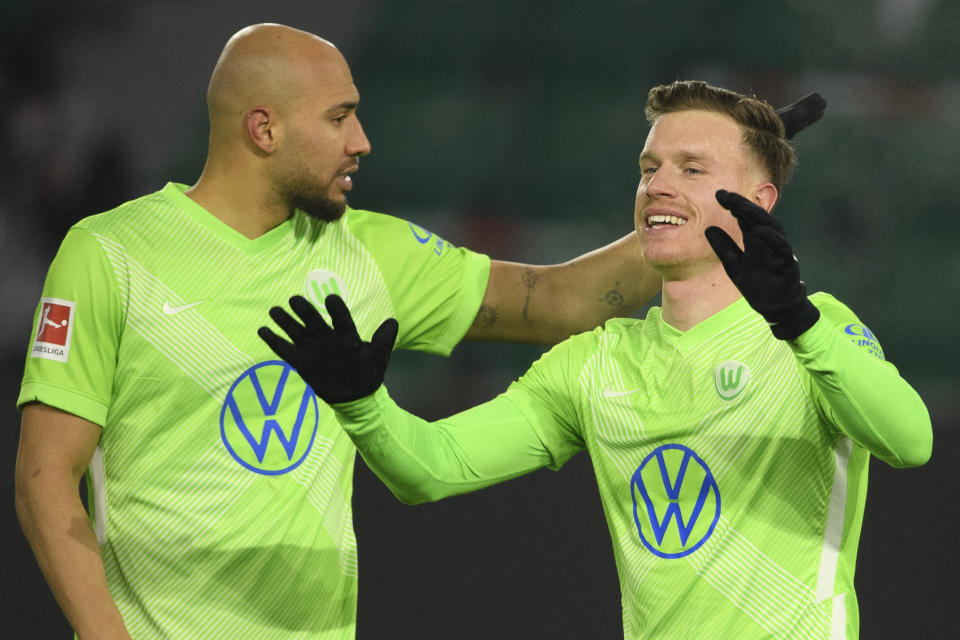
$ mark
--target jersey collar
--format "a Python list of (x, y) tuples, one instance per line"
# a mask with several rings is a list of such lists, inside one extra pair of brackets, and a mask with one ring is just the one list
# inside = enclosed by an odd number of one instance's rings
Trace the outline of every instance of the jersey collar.
[(740, 297), (728, 306), (685, 331), (674, 328), (660, 317), (660, 324), (664, 337), (670, 342), (686, 344), (696, 344), (712, 338), (735, 324), (752, 315), (758, 315), (744, 298)]
[(161, 192), (198, 223), (225, 242), (236, 247), (249, 254), (256, 254), (273, 247), (291, 232), (293, 225), (291, 218), (256, 239), (250, 239), (223, 222), (211, 213), (195, 202), (184, 193), (188, 187), (183, 184), (168, 182)]

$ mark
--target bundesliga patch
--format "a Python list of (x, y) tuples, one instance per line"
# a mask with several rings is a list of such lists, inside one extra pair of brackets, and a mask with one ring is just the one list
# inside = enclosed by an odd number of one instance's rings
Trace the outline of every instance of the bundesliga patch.
[(75, 307), (76, 302), (52, 298), (42, 298), (40, 312), (30, 356), (63, 362), (67, 361), (69, 353)]

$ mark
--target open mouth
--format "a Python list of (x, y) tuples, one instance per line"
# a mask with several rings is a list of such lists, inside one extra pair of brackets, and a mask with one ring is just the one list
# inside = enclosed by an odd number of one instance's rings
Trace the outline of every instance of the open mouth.
[(358, 165), (353, 164), (346, 167), (339, 172), (335, 178), (340, 184), (341, 188), (347, 190), (351, 190), (353, 186), (353, 180), (350, 174), (356, 172), (358, 169)]
[(651, 214), (646, 217), (646, 227), (655, 229), (673, 226), (679, 227), (686, 224), (686, 219), (678, 216), (662, 214)]

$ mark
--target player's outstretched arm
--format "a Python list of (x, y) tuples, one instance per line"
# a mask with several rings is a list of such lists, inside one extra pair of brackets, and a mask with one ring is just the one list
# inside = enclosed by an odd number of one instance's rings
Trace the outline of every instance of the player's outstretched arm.
[(705, 234), (728, 274), (750, 305), (766, 319), (775, 337), (787, 341), (811, 382), (814, 400), (830, 423), (880, 459), (895, 467), (916, 466), (927, 462), (932, 446), (932, 430), (927, 409), (917, 393), (899, 374), (893, 365), (854, 345), (844, 333), (844, 328), (859, 322), (852, 313), (843, 308), (848, 317), (837, 322), (825, 317), (806, 295), (806, 287), (800, 279), (798, 263), (779, 223), (766, 211), (739, 195), (720, 190), (716, 199), (735, 216), (743, 233), (743, 250), (719, 227), (708, 227)]
[(617, 241), (564, 263), (553, 265), (535, 265), (493, 260), (485, 295), (475, 320), (465, 336), (469, 340), (555, 344), (577, 333), (589, 330), (614, 317), (628, 316), (642, 307), (660, 291), (661, 278), (644, 263), (637, 235), (632, 232)]
[(352, 439), (367, 464), (399, 500), (407, 504), (416, 504), (474, 491), (511, 479), (551, 464), (553, 460), (521, 411), (512, 401), (501, 395), (487, 402), (445, 419), (428, 422), (400, 408), (389, 396), (385, 387), (381, 387), (373, 394), (353, 402), (332, 405), (338, 421)]
[(367, 343), (359, 337), (347, 307), (338, 296), (328, 296), (325, 304), (332, 321), (331, 327), (309, 301), (297, 295), (289, 302), (298, 319), (276, 306), (269, 313), (290, 340), (282, 338), (265, 326), (258, 333), (276, 354), (292, 365), (321, 398), (327, 402), (369, 466), (401, 501), (412, 504), (477, 490), (550, 464), (552, 460), (523, 414), (511, 401), (501, 397), (441, 421), (427, 422), (401, 409), (390, 399), (382, 383), (398, 326), (395, 320), (386, 320)]

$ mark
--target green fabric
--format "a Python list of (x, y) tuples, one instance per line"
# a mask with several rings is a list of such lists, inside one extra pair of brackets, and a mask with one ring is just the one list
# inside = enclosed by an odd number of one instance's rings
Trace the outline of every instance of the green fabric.
[(763, 319), (742, 299), (683, 333), (664, 323), (657, 307), (642, 321), (621, 318), (553, 347), (501, 396), (486, 404), (431, 424), (414, 417), (392, 404), (384, 389), (360, 401), (336, 406), (337, 416), (365, 458), (401, 499), (416, 502), (477, 489), (542, 466), (557, 468), (584, 448), (591, 456), (613, 544), (621, 584), (624, 632), (626, 638), (857, 638), (859, 623), (853, 580), (870, 452), (897, 463), (922, 464), (929, 455), (931, 425), (923, 402), (891, 365), (877, 358), (883, 352), (846, 307), (824, 293), (810, 297), (823, 313), (817, 324), (792, 344), (774, 338)]
[[(169, 184), (161, 191), (81, 221), (69, 233), (50, 268), (42, 296), (74, 304), (69, 351), (63, 362), (29, 352), (18, 406), (36, 400), (101, 424), (104, 472), (87, 474), (92, 494), (105, 495), (105, 511), (91, 516), (106, 527), (102, 550), (109, 587), (133, 638), (236, 638), (279, 639), (354, 638), (357, 591), (357, 556), (351, 509), (354, 446), (335, 422), (332, 413), (285, 363), (279, 362), (255, 332), (270, 321), (267, 310), (299, 292), (318, 303), (327, 292), (339, 292), (351, 309), (360, 334), (367, 339), (386, 317), (397, 317), (401, 327), (398, 346), (446, 354), (470, 327), (482, 299), (489, 271), (489, 258), (442, 243), (423, 243), (425, 232), (400, 219), (352, 209), (337, 223), (321, 223), (297, 211), (290, 220), (256, 240), (248, 240), (185, 197), (182, 185)], [(36, 326), (45, 326), (44, 304), (39, 305)]]

